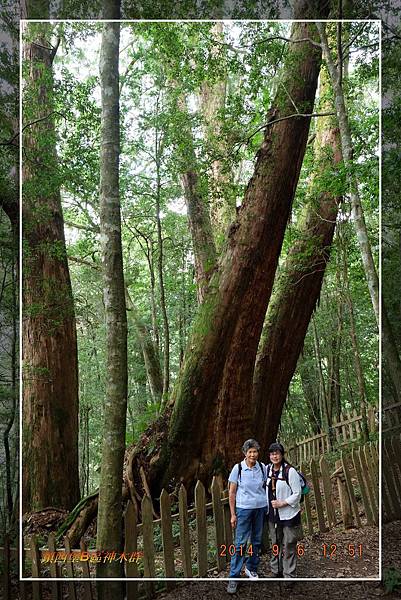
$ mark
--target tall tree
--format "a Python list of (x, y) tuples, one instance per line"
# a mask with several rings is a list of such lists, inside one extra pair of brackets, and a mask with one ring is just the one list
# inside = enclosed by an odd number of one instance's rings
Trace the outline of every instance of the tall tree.
[[(229, 192), (230, 184), (233, 178), (232, 169), (223, 161), (228, 152), (228, 145), (222, 131), (222, 127), (227, 91), (227, 74), (220, 75), (214, 80), (205, 80), (202, 84), (200, 96), (200, 101), (205, 122), (205, 136), (210, 156), (209, 179), (209, 197), (210, 213), (216, 245), (220, 249), (225, 241), (229, 225), (235, 220), (236, 213), (235, 200)], [(213, 25), (211, 32), (214, 42), (211, 52), (212, 57), (217, 61), (223, 45), (224, 48), (223, 23), (219, 21)]]
[[(254, 423), (256, 434), (261, 443), (265, 446), (275, 439), (287, 393), (302, 348), (309, 323), (320, 294), (326, 266), (334, 233), (339, 202), (341, 193), (336, 168), (342, 160), (341, 151), (339, 147), (339, 131), (332, 117), (328, 116), (319, 119), (315, 141), (316, 172), (308, 190), (309, 198), (298, 232), (298, 238), (291, 249), (275, 284), (274, 292), (270, 301), (255, 367), (253, 383), (253, 393)], [(327, 98), (327, 73), (321, 72), (320, 97)], [(330, 108), (330, 102), (325, 101), (325, 109)]]
[(203, 302), (210, 279), (216, 266), (216, 249), (213, 236), (210, 216), (202, 182), (194, 146), (193, 133), (191, 129), (185, 95), (179, 95), (178, 104), (180, 110), (182, 126), (179, 140), (177, 146), (177, 156), (181, 172), (181, 178), (187, 209), (188, 221), (193, 244), (195, 265), (195, 275), (197, 287), (197, 296), (199, 304)]
[(71, 285), (66, 253), (60, 193), (60, 178), (56, 153), (56, 144), (52, 65), (57, 47), (52, 47), (52, 27), (49, 23), (28, 25), (23, 46), (24, 72), (24, 132), (23, 136), (24, 158), (22, 173), (23, 185), (23, 245), (24, 249), (23, 290), (23, 457), (23, 510), (28, 511), (52, 506), (69, 509), (75, 505), (79, 497), (78, 452), (78, 393), (76, 328)]
[[(336, 63), (328, 40), (325, 23), (317, 23), (323, 51), (334, 92), (334, 96), (340, 132), (342, 149), (353, 213), (353, 221), (357, 235), (361, 253), (367, 283), (378, 326), (380, 326), (379, 280), (370, 244), (359, 188), (359, 183), (352, 162), (354, 151), (351, 131), (343, 88), (343, 74), (341, 57), (342, 53), (341, 38), (338, 43), (337, 53), (339, 58)], [(389, 376), (392, 380), (393, 388), (397, 395), (398, 401), (401, 401), (401, 363), (397, 347), (392, 330), (391, 324), (388, 318), (385, 304), (382, 298), (381, 309), (381, 322), (383, 345), (383, 352)]]
[[(105, 311), (107, 344), (106, 368), (107, 372), (100, 488), (97, 534), (97, 550), (122, 550), (122, 484), (125, 443), (127, 401), (127, 323), (121, 239), (121, 226), (119, 184), (120, 130), (119, 117), (119, 49), (120, 27), (119, 22), (107, 22), (103, 24), (100, 61), (101, 100), (102, 104), (101, 136), (100, 187), (100, 233), (102, 253), (103, 277), (103, 291)], [(122, 564), (114, 562), (98, 564), (97, 577), (118, 577), (122, 575)], [(123, 598), (123, 588), (114, 581), (112, 585), (100, 585), (97, 592), (101, 598)], [(111, 16), (117, 16), (114, 11)]]
[[(248, 185), (239, 215), (231, 230), (226, 250), (209, 284), (209, 290), (196, 318), (180, 378), (171, 401), (172, 414), (169, 425), (167, 447), (163, 447), (158, 461), (152, 459), (151, 480), (158, 488), (172, 476), (191, 481), (195, 476), (204, 477), (214, 467), (234, 461), (244, 436), (251, 431), (252, 419), (248, 407), (255, 355), (288, 217), (306, 145), (320, 65), (320, 50), (312, 41), (316, 33), (311, 23), (294, 23), (291, 36), (294, 41), (289, 44), (283, 88), (278, 92), (268, 119), (263, 142), (257, 156), (254, 173)], [(248, 371), (248, 377), (243, 379), (243, 387), (237, 389), (238, 373), (244, 369)], [(294, 118), (294, 103), (303, 110), (302, 115)]]

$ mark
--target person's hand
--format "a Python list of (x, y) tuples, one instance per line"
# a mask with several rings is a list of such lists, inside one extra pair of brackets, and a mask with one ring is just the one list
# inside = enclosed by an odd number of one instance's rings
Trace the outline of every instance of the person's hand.
[(283, 500), (272, 500), (272, 502), (271, 503), (273, 508), (276, 509), (283, 507), (287, 505), (287, 502)]
[(231, 526), (233, 529), (236, 528), (237, 524), (237, 517), (236, 515), (232, 515), (231, 518), (230, 523), (231, 521)]

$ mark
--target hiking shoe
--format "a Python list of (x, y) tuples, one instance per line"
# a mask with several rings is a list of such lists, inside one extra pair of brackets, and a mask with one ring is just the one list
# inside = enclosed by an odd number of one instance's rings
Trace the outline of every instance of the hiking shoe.
[(227, 591), (229, 594), (233, 594), (237, 592), (238, 583), (236, 581), (232, 580), (230, 580), (227, 587)]
[(253, 579), (258, 579), (258, 577), (259, 577), (257, 572), (248, 570), (246, 566), (245, 568), (245, 573), (248, 578)]

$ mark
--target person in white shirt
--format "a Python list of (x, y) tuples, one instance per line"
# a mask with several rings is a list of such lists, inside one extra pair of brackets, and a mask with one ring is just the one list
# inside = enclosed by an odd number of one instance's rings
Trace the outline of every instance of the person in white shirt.
[(283, 445), (277, 442), (270, 445), (269, 449), (270, 463), (267, 467), (267, 474), (266, 491), (268, 506), (268, 515), (269, 533), (272, 546), (272, 556), (270, 564), (273, 577), (296, 578), (297, 554), (297, 543), (303, 536), (302, 530), (300, 501), (301, 495), (301, 484), (300, 477), (296, 469), (286, 462), (284, 455), (285, 451)]

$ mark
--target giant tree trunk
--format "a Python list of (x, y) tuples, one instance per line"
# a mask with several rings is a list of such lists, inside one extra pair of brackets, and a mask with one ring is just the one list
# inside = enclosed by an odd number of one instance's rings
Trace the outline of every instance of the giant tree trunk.
[[(335, 228), (339, 199), (331, 191), (320, 191), (327, 188), (328, 175), (341, 160), (338, 130), (333, 124), (329, 117), (321, 117), (318, 122), (315, 146), (317, 169), (309, 190), (309, 204), (299, 230), (299, 238), (291, 249), (276, 283), (274, 292), (269, 305), (255, 368), (253, 384), (253, 393), (254, 425), (257, 438), (264, 447), (268, 446), (276, 437), (287, 393), (304, 341), (310, 319), (319, 297)], [(320, 96), (325, 96), (326, 81), (324, 72), (321, 72)]]
[[(152, 461), (151, 478), (155, 491), (172, 477), (190, 482), (196, 476), (208, 476), (223, 463), (227, 465), (236, 461), (244, 436), (251, 430), (252, 418), (249, 409), (249, 402), (253, 368), (259, 338), (295, 189), (306, 145), (310, 121), (309, 117), (285, 118), (277, 122), (272, 120), (294, 114), (294, 101), (306, 115), (312, 111), (320, 65), (320, 51), (307, 40), (289, 44), (283, 89), (276, 98), (261, 148), (258, 153), (253, 176), (249, 182), (238, 218), (231, 230), (226, 252), (210, 282), (208, 294), (200, 308), (188, 346), (182, 372), (170, 404), (172, 411), (168, 433), (168, 443), (162, 449), (159, 457)], [(316, 34), (311, 23), (294, 23), (291, 35), (296, 39), (311, 38)], [(249, 375), (240, 389), (236, 388), (238, 372), (247, 368)]]
[[(97, 549), (122, 551), (122, 486), (125, 443), (127, 400), (127, 325), (121, 239), (121, 228), (119, 186), (119, 163), (120, 141), (119, 114), (119, 78), (118, 74), (120, 23), (112, 22), (103, 25), (100, 64), (100, 72), (102, 103), (102, 117), (100, 181), (100, 223), (102, 250), (103, 278), (107, 342), (107, 356), (106, 399), (104, 413), (104, 425), (97, 533)], [(97, 577), (119, 577), (123, 575), (122, 565), (116, 561), (109, 563), (101, 563), (97, 565)], [(101, 598), (112, 597), (116, 598), (123, 597), (121, 589), (118, 585), (111, 595), (107, 593), (108, 587), (100, 585), (98, 591)]]
[(23, 220), (24, 267), (23, 290), (23, 458), (23, 511), (38, 510), (50, 506), (71, 509), (79, 498), (78, 444), (78, 392), (76, 328), (70, 278), (66, 254), (60, 193), (60, 183), (57, 171), (56, 143), (52, 99), (52, 65), (53, 55), (50, 45), (50, 24), (43, 24), (34, 39), (24, 44), (23, 51), (27, 71), (24, 95), (30, 101), (24, 109), (25, 123), (37, 122), (26, 128), (23, 137), (25, 152), (22, 175), (24, 186)]
[[(354, 152), (349, 122), (343, 90), (341, 70), (334, 62), (329, 45), (326, 33), (326, 27), (324, 23), (317, 23), (323, 49), (324, 56), (326, 60), (332, 83), (341, 139), (342, 149), (347, 176), (352, 207), (352, 216), (359, 245), (364, 269), (369, 291), (378, 327), (380, 326), (379, 280), (374, 262), (365, 221), (363, 209), (359, 191), (357, 178), (352, 167), (352, 161)], [(388, 373), (398, 397), (398, 401), (401, 401), (401, 362), (384, 302), (382, 298), (381, 308), (382, 312), (381, 326), (382, 332), (383, 353)]]

